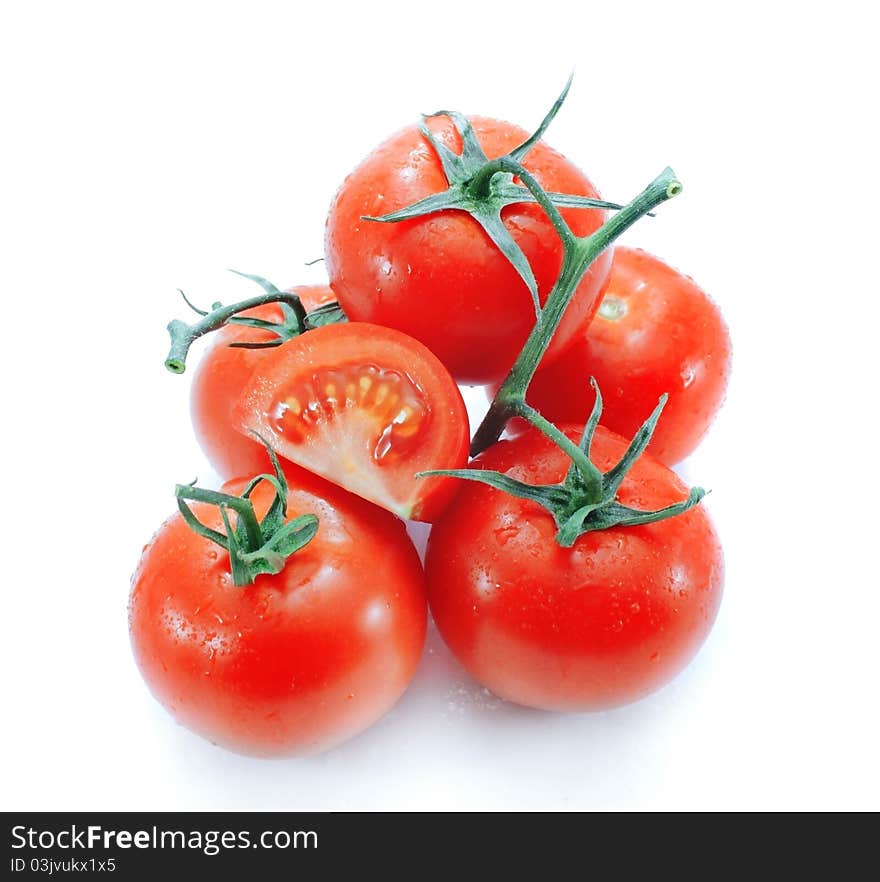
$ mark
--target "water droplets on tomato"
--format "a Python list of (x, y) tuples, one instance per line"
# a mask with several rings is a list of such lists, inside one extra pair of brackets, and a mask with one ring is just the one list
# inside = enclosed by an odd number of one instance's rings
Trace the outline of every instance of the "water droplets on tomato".
[(495, 528), (493, 532), (499, 544), (506, 545), (508, 541), (516, 536), (518, 532), (518, 526), (511, 524)]
[(377, 258), (377, 262), (379, 270), (384, 276), (390, 276), (393, 271), (393, 263), (384, 255)]

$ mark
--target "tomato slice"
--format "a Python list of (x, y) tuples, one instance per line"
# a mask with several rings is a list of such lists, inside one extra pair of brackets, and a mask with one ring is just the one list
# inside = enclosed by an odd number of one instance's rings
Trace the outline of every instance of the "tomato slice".
[(446, 478), (418, 479), (416, 472), (432, 469), (459, 468), (466, 464), (469, 435), (467, 413), (458, 388), (445, 367), (425, 346), (401, 332), (371, 324), (354, 322), (317, 328), (267, 353), (244, 386), (235, 411), (234, 423), (241, 432), (259, 432), (283, 457), (404, 518), (431, 521), (438, 517), (457, 491), (456, 481)]

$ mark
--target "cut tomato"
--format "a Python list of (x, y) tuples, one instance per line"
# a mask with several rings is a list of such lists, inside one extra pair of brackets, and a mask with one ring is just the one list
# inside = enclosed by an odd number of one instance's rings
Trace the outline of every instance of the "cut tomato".
[(421, 343), (400, 332), (375, 325), (357, 322), (320, 327), (266, 354), (245, 385), (236, 409), (235, 422), (241, 432), (257, 432), (285, 458), (405, 518), (430, 521), (439, 516), (458, 488), (455, 481), (445, 478), (415, 478), (417, 472), (433, 469), (459, 468), (466, 463), (469, 432), (467, 413), (458, 388), (443, 364)]

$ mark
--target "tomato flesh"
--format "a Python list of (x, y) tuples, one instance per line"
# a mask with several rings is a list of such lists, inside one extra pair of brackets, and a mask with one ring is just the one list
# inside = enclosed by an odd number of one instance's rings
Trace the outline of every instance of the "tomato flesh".
[(258, 431), (286, 458), (405, 518), (432, 520), (458, 489), (450, 479), (416, 479), (416, 472), (436, 468), (457, 468), (466, 464), (468, 436), (467, 415), (459, 391), (439, 361), (420, 344), (397, 331), (359, 323), (318, 328), (280, 348), (263, 362), (246, 385), (235, 418), (240, 429)]
[[(372, 462), (381, 465), (395, 461), (417, 442), (427, 429), (429, 413), (423, 394), (407, 374), (375, 366), (354, 363), (321, 370), (296, 381), (278, 393), (272, 411), (272, 425), (278, 433), (293, 443), (312, 443), (319, 447), (332, 444), (342, 457), (346, 468), (357, 469), (359, 460), (366, 453)], [(368, 441), (365, 448), (350, 443), (353, 439)], [(357, 430), (352, 430), (352, 423), (357, 423)]]

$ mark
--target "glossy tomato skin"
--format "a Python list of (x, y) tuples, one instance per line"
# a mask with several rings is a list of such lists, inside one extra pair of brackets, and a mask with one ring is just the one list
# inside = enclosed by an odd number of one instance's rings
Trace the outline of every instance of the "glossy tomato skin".
[(396, 330), (358, 321), (319, 327), (268, 353), (246, 382), (232, 416), (232, 424), (242, 432), (255, 431), (286, 459), (386, 508), (402, 518), (431, 522), (440, 516), (459, 488), (459, 482), (447, 477), (415, 478), (417, 473), (428, 470), (461, 468), (467, 464), (469, 437), (467, 412), (458, 387), (441, 362), (423, 344)]
[(602, 424), (627, 437), (631, 437), (665, 391), (670, 397), (647, 450), (669, 466), (681, 461), (695, 449), (708, 430), (725, 397), (731, 366), (731, 345), (728, 330), (718, 308), (694, 282), (643, 250), (617, 247), (600, 311), (580, 338), (556, 363), (539, 368), (527, 393), (528, 401), (546, 417), (555, 422), (585, 422), (595, 399), (587, 377), (595, 375), (604, 400)]
[[(503, 379), (536, 321), (530, 292), (504, 256), (469, 214), (450, 210), (397, 223), (378, 223), (360, 219), (389, 213), (447, 188), (446, 179), (436, 154), (415, 126), (397, 133), (371, 153), (344, 182), (332, 203), (326, 226), (325, 253), (331, 285), (350, 318), (396, 328), (420, 340), (437, 355), (459, 382), (478, 384)], [(563, 246), (543, 211), (532, 203), (505, 207), (501, 218), (533, 267), (542, 303), (559, 274)], [(596, 260), (578, 287), (545, 358), (549, 361), (563, 352), (592, 317), (610, 265), (610, 251)], [(546, 190), (599, 198), (591, 183), (571, 162), (541, 142), (528, 153), (523, 164)], [(470, 120), (489, 159), (508, 153), (528, 136), (524, 130), (505, 122), (475, 116)], [(562, 212), (575, 234), (589, 235), (604, 222), (604, 211), (566, 208)], [(427, 124), (443, 144), (460, 153), (460, 137), (447, 117), (429, 119)]]
[[(191, 416), (197, 441), (213, 467), (225, 479), (271, 471), (271, 465), (264, 447), (256, 440), (237, 431), (232, 424), (232, 411), (247, 379), (269, 350), (231, 348), (229, 344), (236, 342), (263, 342), (273, 338), (270, 332), (234, 325), (227, 325), (212, 335), (212, 341), (200, 360), (194, 375), (191, 390)], [(335, 293), (327, 286), (302, 286), (291, 289), (299, 295), (308, 312), (323, 304), (335, 300)], [(280, 322), (282, 315), (278, 304), (268, 304), (246, 312), (242, 316)]]
[[(582, 535), (568, 550), (556, 544), (554, 519), (542, 507), (469, 481), (429, 537), (426, 564), (430, 608), (444, 640), (461, 663), (479, 681), (501, 697), (526, 706), (555, 711), (593, 711), (630, 703), (663, 686), (689, 662), (706, 638), (717, 613), (722, 593), (723, 565), (721, 546), (706, 511), (699, 506), (680, 516), (645, 526), (607, 529)], [(513, 440), (497, 443), (473, 463), (533, 483), (554, 483), (564, 478), (569, 462), (560, 450), (533, 429)], [(655, 509), (683, 499), (688, 491), (675, 474), (647, 454), (638, 461), (620, 488), (619, 501), (638, 509)], [(593, 445), (593, 460), (603, 472), (615, 464), (626, 448), (626, 440), (599, 426)], [(569, 427), (566, 433), (575, 441), (580, 433)]]
[[(426, 611), (424, 578), (419, 559), (402, 523), (388, 513), (314, 478), (290, 489), (288, 517), (314, 512), (320, 521), (316, 537), (288, 560), (287, 567), (278, 576), (260, 575), (251, 586), (237, 587), (231, 582), (227, 552), (192, 532), (177, 514), (164, 523), (145, 550), (133, 581), (129, 614), (131, 639), (136, 661), (152, 693), (178, 722), (217, 744), (243, 754), (272, 757), (324, 750), (353, 736), (380, 718), (399, 698), (416, 670), (425, 637)], [(206, 524), (223, 529), (215, 508), (192, 506)], [(255, 497), (255, 507), (261, 516), (269, 502), (268, 488), (262, 484)], [(239, 493), (241, 481), (228, 485), (227, 492)]]

